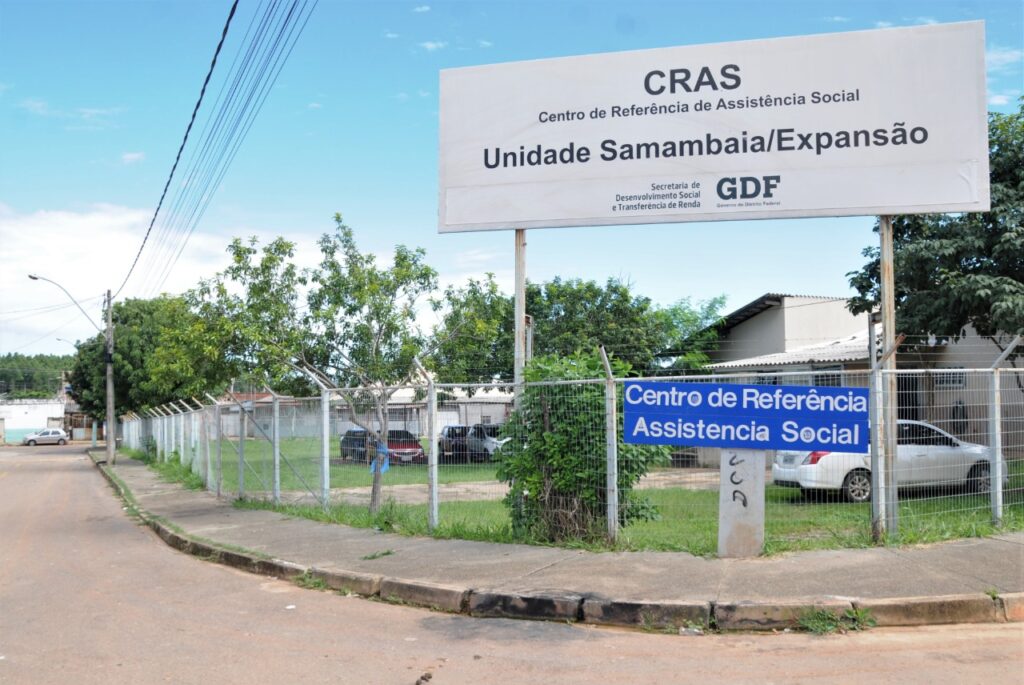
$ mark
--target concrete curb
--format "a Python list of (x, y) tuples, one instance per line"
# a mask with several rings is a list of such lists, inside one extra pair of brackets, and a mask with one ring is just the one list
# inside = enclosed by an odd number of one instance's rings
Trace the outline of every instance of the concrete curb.
[(170, 547), (194, 556), (252, 573), (291, 581), (303, 575), (322, 582), (331, 590), (447, 612), (472, 616), (564, 621), (672, 632), (689, 627), (712, 628), (725, 631), (773, 631), (798, 628), (800, 618), (813, 610), (828, 610), (841, 617), (847, 610), (867, 610), (879, 626), (914, 626), (959, 623), (1024, 622), (1024, 592), (999, 595), (978, 594), (876, 599), (842, 598), (809, 598), (805, 601), (752, 602), (739, 600), (663, 601), (626, 600), (555, 590), (514, 591), (463, 587), (389, 577), (339, 569), (314, 568), (244, 550), (227, 548), (180, 533), (135, 503), (131, 492), (111, 473), (106, 463), (87, 454), (132, 512)]

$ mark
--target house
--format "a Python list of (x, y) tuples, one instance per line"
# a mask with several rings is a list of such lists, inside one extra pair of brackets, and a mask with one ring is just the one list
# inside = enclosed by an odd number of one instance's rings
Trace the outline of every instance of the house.
[(47, 428), (64, 428), (65, 402), (57, 398), (43, 399), (3, 400), (0, 404), (0, 442), (20, 443), (24, 436), (36, 430)]
[[(874, 326), (869, 334), (867, 314), (850, 315), (844, 298), (795, 296), (769, 293), (727, 315), (719, 327), (719, 349), (710, 355), (709, 370), (715, 374), (739, 374), (741, 382), (798, 385), (866, 385), (869, 365), (869, 335), (874, 335), (876, 344), (880, 342), (880, 326)], [(942, 343), (935, 339), (908, 339), (897, 353), (899, 418), (930, 422), (967, 441), (987, 443), (992, 366), (1013, 336), (982, 337), (968, 327), (959, 341)], [(1024, 450), (1024, 371), (1007, 360), (1001, 367), (1014, 370), (1005, 374), (1002, 383), (1003, 444), (1008, 448)], [(779, 377), (783, 372), (796, 374)]]

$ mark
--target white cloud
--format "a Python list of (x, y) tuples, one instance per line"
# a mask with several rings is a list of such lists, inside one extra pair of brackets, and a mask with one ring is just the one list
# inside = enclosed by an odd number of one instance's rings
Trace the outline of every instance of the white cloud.
[(1024, 52), (1020, 49), (1001, 47), (994, 47), (987, 50), (985, 54), (986, 67), (989, 72), (1001, 72), (1006, 70), (1011, 67), (1019, 67), (1024, 59)]
[(894, 26), (893, 22), (885, 21), (875, 21), (875, 28), (889, 28)]
[(143, 161), (145, 158), (145, 154), (142, 152), (127, 152), (122, 154), (121, 159), (123, 164), (128, 165)]
[[(0, 314), (0, 353), (19, 349), (27, 353), (64, 351), (53, 338), (85, 339), (95, 334), (95, 329), (74, 306), (63, 307), (70, 303), (67, 296), (50, 283), (28, 280), (27, 273), (37, 273), (58, 283), (68, 291), (95, 321), (101, 317), (99, 296), (107, 289), (116, 290), (125, 276), (138, 250), (150, 218), (151, 211), (97, 203), (83, 210), (43, 210), (25, 214), (9, 209), (0, 213), (0, 241), (4, 246), (6, 268), (0, 270), (0, 292), (4, 293), (1, 311), (58, 306), (57, 310), (28, 316)], [(194, 235), (164, 286), (167, 291), (181, 291), (193, 286), (200, 277), (211, 275), (224, 264), (224, 239)], [(139, 270), (121, 294), (119, 299), (143, 295)], [(144, 254), (138, 267), (146, 267)]]
[(453, 258), (456, 266), (459, 270), (481, 273), (487, 270), (483, 267), (495, 262), (505, 256), (493, 251), (480, 249), (472, 249), (456, 253)]
[(421, 5), (413, 8), (413, 13), (422, 13), (429, 12), (431, 8), (429, 5)]
[(989, 96), (988, 101), (988, 105), (999, 106), (1004, 106), (1010, 104), (1011, 96), (1003, 94), (994, 94)]
[(120, 108), (77, 108), (71, 116), (76, 116), (82, 119), (89, 120), (108, 117), (120, 113)]
[(920, 16), (913, 19), (913, 23), (920, 24), (924, 24), (929, 25), (939, 23), (934, 17)]
[(436, 51), (447, 47), (448, 43), (441, 41), (427, 41), (417, 44), (421, 47), (429, 52)]
[(408, 101), (409, 97), (408, 93), (400, 92), (396, 94), (395, 93), (394, 98), (400, 102), (404, 102)]
[(65, 125), (65, 130), (101, 130), (109, 126), (109, 119), (123, 111), (119, 108), (107, 108), (81, 107), (70, 110), (65, 110), (52, 108), (47, 101), (37, 98), (27, 98), (18, 103), (19, 108), (38, 116), (71, 122)]
[(492, 42), (488, 40), (481, 39), (477, 41), (480, 48), (489, 48), (493, 46), (493, 42)]
[(2, 97), (5, 92), (11, 88), (10, 84), (2, 83), (0, 83), (0, 97)]
[(317, 102), (312, 102), (307, 105), (307, 108), (315, 110), (322, 109), (322, 104)]
[(31, 113), (43, 116), (49, 116), (53, 113), (46, 102), (38, 99), (30, 98), (21, 101), (18, 105), (18, 107)]
[(430, 96), (432, 94), (428, 91), (422, 90), (418, 90), (417, 93), (420, 98), (425, 98)]
[(395, 39), (399, 37), (399, 34), (395, 33), (391, 31), (388, 31), (383, 34), (385, 38), (390, 39)]
[(850, 21), (849, 17), (835, 15), (837, 16), (824, 17), (824, 21), (832, 23), (845, 23)]

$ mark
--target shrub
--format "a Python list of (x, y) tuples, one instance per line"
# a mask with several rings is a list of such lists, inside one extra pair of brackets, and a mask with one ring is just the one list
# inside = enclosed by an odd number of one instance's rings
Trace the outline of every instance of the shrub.
[[(505, 425), (503, 436), (511, 439), (498, 451), (498, 478), (511, 485), (504, 502), (509, 507), (514, 533), (519, 537), (545, 542), (592, 539), (606, 534), (607, 489), (606, 478), (605, 389), (601, 382), (575, 385), (526, 385), (518, 408)], [(623, 444), (620, 439), (618, 451), (619, 522), (624, 526), (634, 521), (654, 519), (657, 515), (653, 505), (632, 490), (654, 462), (666, 462), (670, 456), (665, 448)], [(571, 357), (548, 356), (535, 358), (525, 369), (524, 378), (529, 382), (604, 378), (603, 364), (598, 356), (579, 354)], [(628, 364), (613, 362), (613, 373), (618, 377), (628, 374)], [(622, 430), (621, 401), (618, 397), (619, 435)]]

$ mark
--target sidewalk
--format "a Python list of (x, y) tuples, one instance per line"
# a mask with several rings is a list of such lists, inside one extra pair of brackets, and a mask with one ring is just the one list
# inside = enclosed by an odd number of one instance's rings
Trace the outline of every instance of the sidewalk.
[(123, 482), (142, 517), (167, 543), (183, 551), (256, 573), (288, 578), (307, 573), (334, 589), (474, 616), (566, 620), (661, 629), (713, 625), (724, 630), (756, 630), (792, 628), (796, 618), (813, 607), (839, 611), (864, 607), (881, 626), (1013, 621), (1024, 622), (1024, 532), (918, 547), (805, 552), (752, 560), (703, 559), (682, 552), (598, 553), (554, 548), (407, 537), (286, 517), (276, 512), (235, 509), (229, 501), (162, 481), (142, 463), (123, 457), (112, 470), (99, 466), (118, 490)]

